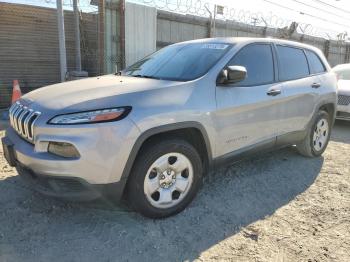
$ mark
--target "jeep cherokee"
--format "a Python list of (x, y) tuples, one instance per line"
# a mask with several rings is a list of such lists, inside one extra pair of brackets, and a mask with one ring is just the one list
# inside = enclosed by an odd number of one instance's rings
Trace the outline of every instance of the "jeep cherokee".
[(10, 108), (10, 126), (2, 140), (5, 156), (9, 163), (17, 168), (19, 174), (38, 191), (50, 196), (81, 200), (92, 199), (103, 196), (113, 200), (126, 199), (133, 208), (148, 217), (158, 218), (173, 215), (183, 210), (194, 198), (201, 184), (203, 175), (212, 167), (224, 163), (229, 163), (251, 153), (295, 144), (301, 154), (310, 157), (320, 156), (326, 148), (335, 117), (337, 96), (336, 89), (336, 77), (320, 50), (309, 45), (276, 39), (242, 38), (213, 38), (178, 43), (164, 48), (126, 68), (117, 74), (91, 78), (52, 85), (38, 89), (25, 95)]

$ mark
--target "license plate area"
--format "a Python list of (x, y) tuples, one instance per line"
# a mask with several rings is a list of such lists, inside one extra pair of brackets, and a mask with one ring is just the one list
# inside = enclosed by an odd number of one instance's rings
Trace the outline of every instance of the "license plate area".
[(2, 139), (2, 143), (4, 156), (7, 161), (9, 165), (13, 167), (16, 166), (16, 158), (15, 153), (12, 142), (6, 137), (3, 137)]

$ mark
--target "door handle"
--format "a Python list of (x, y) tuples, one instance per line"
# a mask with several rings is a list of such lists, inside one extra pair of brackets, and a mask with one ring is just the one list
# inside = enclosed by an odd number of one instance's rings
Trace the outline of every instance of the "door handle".
[(267, 93), (267, 95), (272, 96), (276, 96), (280, 94), (281, 94), (281, 90), (273, 89), (271, 91), (270, 89)]
[(321, 87), (321, 84), (319, 83), (314, 83), (310, 86), (313, 88), (317, 88)]

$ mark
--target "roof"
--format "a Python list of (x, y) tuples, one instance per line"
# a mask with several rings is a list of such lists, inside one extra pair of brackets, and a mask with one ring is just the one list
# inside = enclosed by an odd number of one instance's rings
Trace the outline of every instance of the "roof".
[(274, 43), (284, 45), (288, 45), (297, 47), (302, 48), (310, 49), (316, 51), (316, 52), (320, 52), (321, 51), (317, 48), (313, 46), (306, 44), (294, 41), (272, 38), (262, 38), (240, 37), (218, 37), (216, 38), (209, 38), (199, 39), (187, 41), (181, 43), (220, 43), (241, 44), (246, 44), (259, 42), (260, 43)]

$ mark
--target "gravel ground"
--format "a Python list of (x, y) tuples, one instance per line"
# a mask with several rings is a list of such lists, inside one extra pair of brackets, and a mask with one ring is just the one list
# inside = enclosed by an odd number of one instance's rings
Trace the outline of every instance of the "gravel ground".
[(335, 128), (328, 148), (323, 157), (315, 159), (309, 159), (299, 156), (292, 147), (248, 160), (208, 175), (201, 191), (190, 207), (177, 216), (162, 220), (153, 220), (147, 219), (125, 208), (116, 207), (105, 201), (90, 203), (66, 203), (44, 197), (31, 191), (18, 177), (15, 171), (5, 163), (0, 148), (0, 261), (190, 261), (194, 260), (205, 261), (350, 261), (350, 255), (350, 124), (339, 122)]

